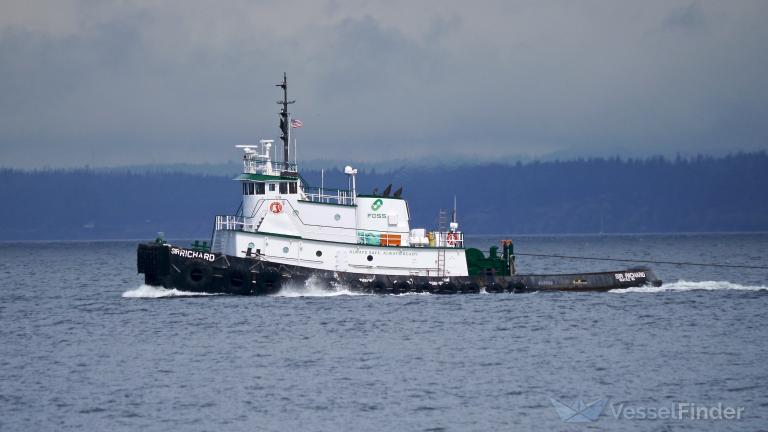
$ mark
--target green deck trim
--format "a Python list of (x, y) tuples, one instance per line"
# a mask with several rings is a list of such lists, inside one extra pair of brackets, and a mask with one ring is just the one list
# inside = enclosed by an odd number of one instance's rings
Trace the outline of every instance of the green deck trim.
[(274, 233), (270, 232), (258, 231), (254, 232), (250, 231), (245, 231), (241, 229), (227, 230), (229, 229), (224, 229), (219, 231), (230, 231), (247, 233), (252, 234), (259, 234), (263, 235), (279, 237), (297, 239), (303, 239), (303, 237), (299, 236), (284, 234)]
[(343, 204), (335, 203), (319, 202), (307, 200), (298, 199), (297, 201), (299, 202), (312, 204), (327, 205), (337, 206), (346, 207), (357, 207), (357, 204)]
[(404, 198), (400, 197), (401, 198), (391, 197), (386, 197), (378, 195), (360, 194), (357, 195), (358, 198), (378, 198), (386, 200), (386, 199), (399, 200), (404, 200)]
[(259, 234), (272, 236), (279, 237), (295, 239), (303, 239), (303, 237), (299, 236), (285, 234), (281, 234), (268, 232), (259, 231), (255, 232), (240, 230), (229, 230), (227, 231), (232, 231), (248, 233), (253, 234)]
[(233, 179), (239, 181), (296, 181), (299, 179), (296, 177), (290, 177), (276, 176), (257, 174), (250, 174), (244, 173)]

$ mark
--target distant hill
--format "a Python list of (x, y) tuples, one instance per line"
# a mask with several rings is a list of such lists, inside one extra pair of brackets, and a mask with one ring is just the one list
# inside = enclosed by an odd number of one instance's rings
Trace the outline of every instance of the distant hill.
[[(358, 175), (358, 192), (369, 193), (375, 188), (382, 190), (391, 182), (395, 188), (402, 186), (411, 211), (413, 227), (435, 225), (438, 209), (450, 209), (456, 195), (460, 226), (465, 232), (475, 234), (516, 234), (747, 231), (768, 231), (768, 155), (762, 152), (714, 158), (708, 157), (670, 160), (661, 158), (638, 160), (601, 159), (429, 168), (405, 168), (388, 172), (366, 171)], [(0, 218), (0, 240), (153, 238), (158, 231), (164, 231), (169, 238), (209, 238), (214, 214), (233, 214), (240, 203), (240, 189), (229, 176), (176, 173), (134, 173), (122, 171), (105, 172), (83, 169), (70, 171), (33, 171), (0, 170), (0, 202), (4, 203)], [(325, 172), (325, 186), (346, 187), (347, 178), (337, 169)], [(301, 173), (312, 184), (320, 184), (320, 171), (312, 170)]]

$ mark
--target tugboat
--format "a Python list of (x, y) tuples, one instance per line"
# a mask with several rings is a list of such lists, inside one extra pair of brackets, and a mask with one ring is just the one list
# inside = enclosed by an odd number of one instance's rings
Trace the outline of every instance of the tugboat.
[(279, 86), (283, 94), (279, 116), (282, 146), (282, 161), (273, 160), (273, 140), (265, 139), (254, 145), (238, 145), (243, 152), (243, 172), (236, 179), (242, 190), (242, 203), (234, 215), (216, 215), (211, 240), (185, 247), (168, 244), (160, 235), (155, 241), (137, 245), (137, 267), (147, 285), (175, 288), (183, 291), (251, 295), (272, 295), (288, 284), (303, 284), (308, 280), (331, 287), (343, 286), (353, 291), (381, 294), (397, 294), (415, 292), (446, 294), (487, 292), (492, 293), (560, 290), (565, 291), (596, 291), (662, 284), (649, 268), (641, 267), (611, 272), (550, 275), (517, 275), (512, 240), (501, 241), (501, 254), (497, 246), (491, 247), (488, 256), (478, 249), (465, 247), (463, 233), (459, 230), (454, 211), (451, 221), (442, 212), (438, 229), (412, 228), (407, 201), (401, 196), (402, 188), (392, 193), (389, 186), (380, 194), (359, 194), (356, 189), (357, 170), (348, 165), (344, 170), (349, 180), (349, 189), (336, 189), (310, 186), (298, 172), (297, 164), (290, 162), (291, 129), (301, 125), (289, 114), (288, 85), (285, 74)]

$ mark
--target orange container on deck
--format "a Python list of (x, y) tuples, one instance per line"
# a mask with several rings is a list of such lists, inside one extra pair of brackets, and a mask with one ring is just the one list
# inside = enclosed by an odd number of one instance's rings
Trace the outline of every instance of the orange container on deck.
[(380, 244), (383, 246), (401, 246), (401, 234), (381, 234), (380, 239)]

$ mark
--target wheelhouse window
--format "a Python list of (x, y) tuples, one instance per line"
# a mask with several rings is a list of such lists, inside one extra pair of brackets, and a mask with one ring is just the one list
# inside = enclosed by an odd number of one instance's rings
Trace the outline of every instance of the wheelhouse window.
[(279, 185), (279, 193), (282, 194), (287, 194), (288, 192), (288, 186), (287, 182), (280, 182)]
[(256, 195), (264, 195), (265, 193), (265, 184), (263, 183), (256, 183), (255, 187), (256, 187), (255, 191)]
[(297, 192), (297, 182), (290, 182), (289, 185), (289, 193), (292, 194), (296, 194)]
[(242, 193), (243, 195), (247, 195), (248, 190), (247, 189), (247, 183), (243, 182), (242, 185)]
[(255, 188), (254, 183), (249, 183), (248, 186), (248, 195), (254, 195), (255, 192)]
[(269, 190), (270, 192), (274, 192), (275, 190), (275, 183), (269, 183)]

